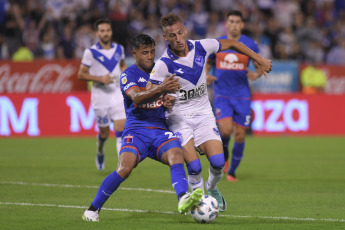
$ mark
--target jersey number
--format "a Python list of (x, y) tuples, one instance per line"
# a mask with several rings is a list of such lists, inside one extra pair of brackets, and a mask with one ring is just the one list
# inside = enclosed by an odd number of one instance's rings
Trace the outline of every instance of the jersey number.
[(165, 135), (168, 135), (168, 139), (175, 138), (177, 138), (175, 134), (171, 132), (165, 132)]

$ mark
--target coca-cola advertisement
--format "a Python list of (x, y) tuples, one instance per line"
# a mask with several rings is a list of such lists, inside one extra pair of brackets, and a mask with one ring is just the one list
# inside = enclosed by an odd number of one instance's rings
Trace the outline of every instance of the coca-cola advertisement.
[(87, 82), (78, 80), (77, 75), (80, 64), (80, 60), (56, 61), (51, 61), (39, 60), (41, 61), (25, 62), (20, 62), (0, 61), (0, 93), (67, 93), (72, 91), (87, 90)]

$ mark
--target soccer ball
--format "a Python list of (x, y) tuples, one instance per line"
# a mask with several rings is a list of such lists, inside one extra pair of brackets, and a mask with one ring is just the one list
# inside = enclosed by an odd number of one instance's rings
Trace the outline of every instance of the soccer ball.
[(219, 212), (219, 206), (217, 200), (213, 197), (209, 195), (202, 195), (202, 198), (198, 204), (192, 208), (191, 213), (191, 215), (197, 223), (210, 223), (214, 221), (218, 216)]

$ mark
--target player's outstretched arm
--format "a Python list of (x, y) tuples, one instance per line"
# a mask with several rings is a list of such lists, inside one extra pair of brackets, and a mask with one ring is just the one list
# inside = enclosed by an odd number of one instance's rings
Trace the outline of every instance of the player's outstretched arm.
[(237, 52), (245, 55), (251, 58), (258, 63), (258, 67), (267, 78), (267, 73), (271, 71), (272, 67), (271, 60), (267, 59), (266, 59), (259, 54), (256, 53), (242, 43), (232, 39), (218, 39), (221, 44), (221, 51), (228, 50), (226, 49), (231, 49)]
[(140, 104), (151, 102), (155, 100), (163, 94), (166, 93), (174, 93), (179, 89), (182, 87), (178, 81), (178, 78), (174, 78), (176, 74), (174, 74), (163, 80), (162, 84), (158, 85), (153, 84), (149, 81), (147, 84), (146, 89), (145, 91), (141, 91), (138, 87), (134, 87), (129, 92), (128, 90), (127, 94), (135, 104), (139, 105)]

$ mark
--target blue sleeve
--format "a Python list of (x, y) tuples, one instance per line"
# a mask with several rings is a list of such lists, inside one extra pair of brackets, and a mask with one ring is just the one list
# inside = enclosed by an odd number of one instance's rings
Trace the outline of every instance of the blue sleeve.
[(120, 79), (120, 85), (121, 91), (125, 93), (126, 94), (129, 89), (135, 86), (139, 86), (137, 84), (136, 78), (135, 80), (134, 73), (133, 75), (130, 71), (126, 71), (126, 70), (121, 74)]

